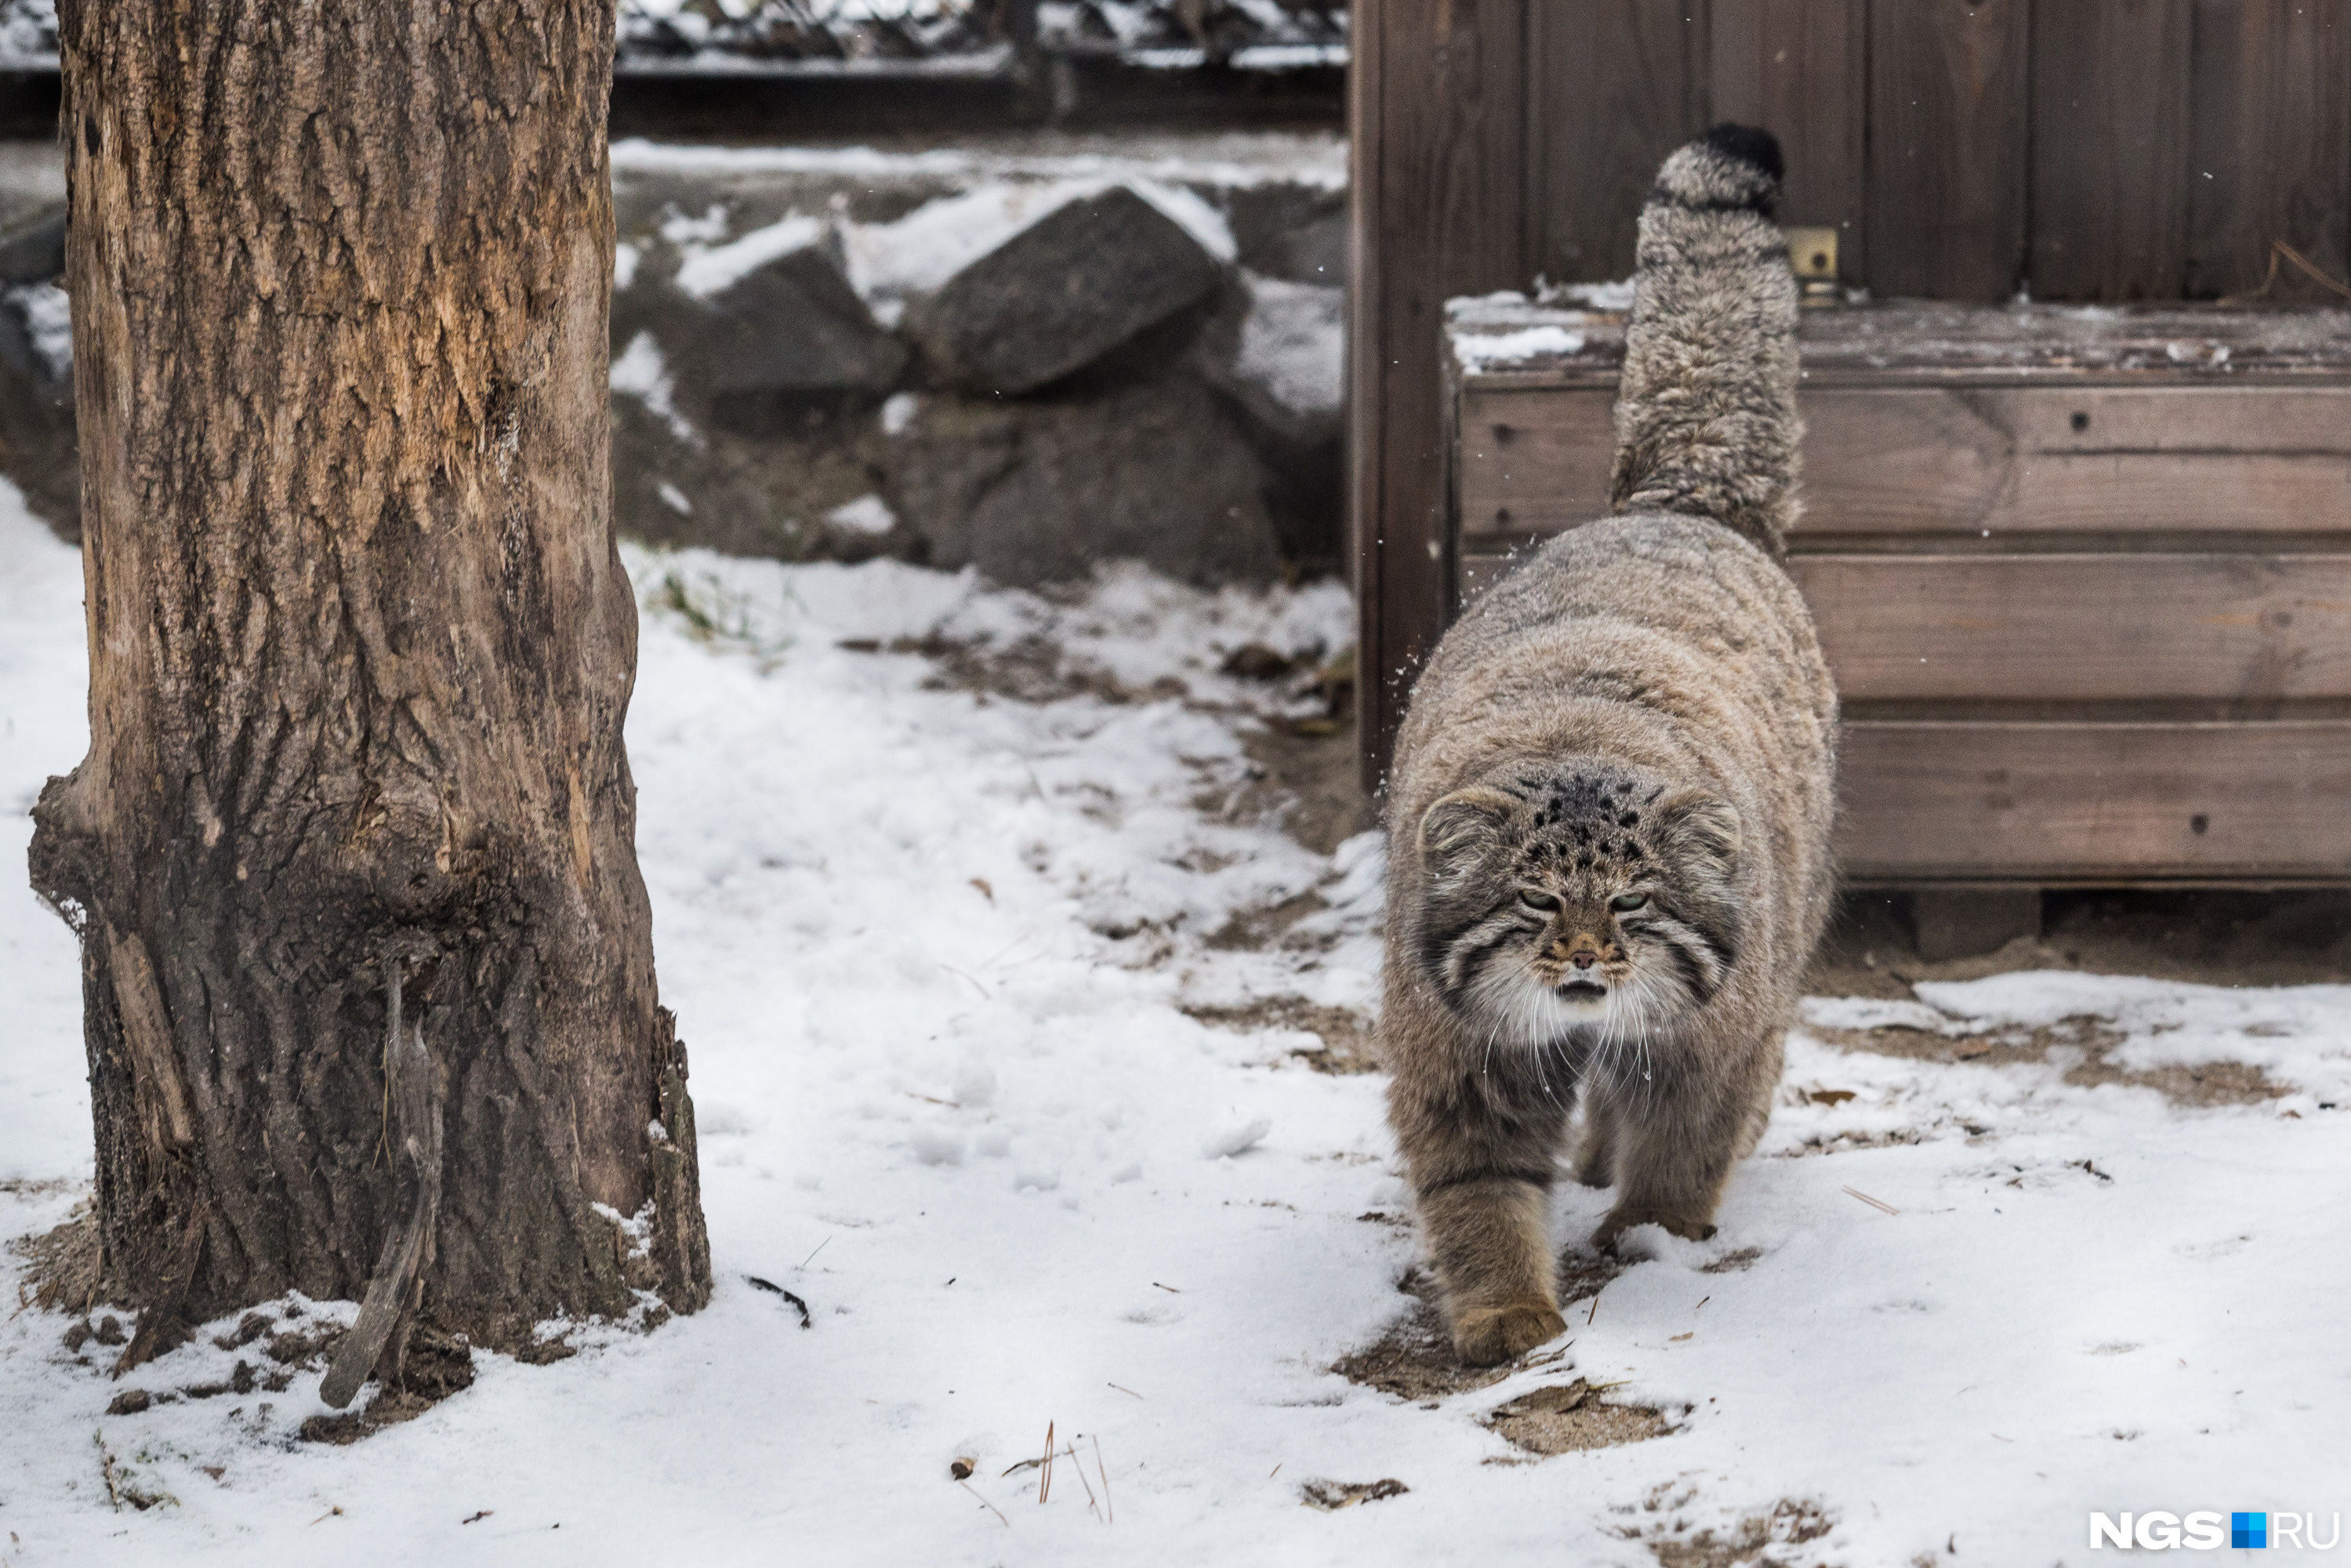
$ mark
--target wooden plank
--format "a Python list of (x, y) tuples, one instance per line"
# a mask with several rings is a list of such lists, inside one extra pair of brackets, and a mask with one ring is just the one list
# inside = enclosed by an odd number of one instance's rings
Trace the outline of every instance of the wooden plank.
[(1877, 294), (1994, 302), (2011, 298), (2023, 274), (2027, 181), (2027, 0), (1871, 0), (1866, 213), (1869, 284)]
[(2006, 556), (1808, 555), (1790, 558), (1789, 569), (1813, 608), (1823, 653), (1847, 700), (2038, 700), (2227, 699), (2257, 706), (2286, 700), (2351, 695), (2351, 555), (2047, 554)]
[(2190, 0), (2066, 0), (2034, 7), (2032, 16), (2032, 124), (2030, 276), (2034, 298), (2117, 301), (2179, 298), (2186, 281)]
[(1840, 856), (1847, 879), (1888, 882), (2006, 877), (2032, 881), (2351, 877), (2351, 722), (2107, 725), (1851, 723), (1845, 728), (1840, 760)]
[(1615, 280), (1633, 274), (1636, 217), (1660, 162), (1674, 148), (1704, 130), (1708, 117), (1706, 7), (1681, 0), (1588, 0), (1572, 5), (1537, 2), (1530, 11), (1527, 146), (1524, 152), (1530, 268), (1554, 282)]
[[(2192, 139), (2188, 289), (2195, 297), (2231, 296), (2259, 287), (2268, 268), (2272, 239), (2283, 239), (2339, 280), (2351, 273), (2351, 0), (2194, 0), (2191, 71)], [(2285, 269), (2281, 270), (2277, 298), (2337, 303), (2340, 299)]]
[[(2152, 554), (1910, 556), (1793, 555), (1788, 569), (1805, 594), (1841, 695), (1850, 702), (2224, 702), (2252, 713), (2285, 701), (2351, 696), (2351, 554), (2293, 556)], [(1489, 551), (1463, 551), (1457, 567), (1458, 593), (1465, 605), (1517, 568), (1526, 553), (1506, 554), (1499, 542)]]
[[(2324, 385), (2351, 381), (2351, 309), (2335, 306), (2244, 307), (2188, 302), (2096, 311), (2048, 304), (1991, 306), (1915, 299), (1804, 311), (1799, 323), (1799, 340), (1806, 386), (1896, 384), (2223, 386), (2300, 383)], [(1528, 308), (1509, 323), (1492, 319), (1452, 324), (1452, 342), (1480, 363), (1461, 379), (1470, 387), (1586, 384), (1613, 380), (1623, 360), (1623, 319), (1580, 311)], [(1539, 324), (1560, 326), (1576, 343), (1502, 357), (1489, 354), (1492, 338)]]
[[(2239, 388), (1901, 388), (1807, 391), (1799, 401), (1810, 428), (1804, 447), (1804, 515), (1793, 538), (1800, 544), (1836, 534), (2276, 532), (2351, 531), (2351, 386)], [(1613, 388), (1596, 383), (1560, 389), (1469, 389), (1461, 394), (1458, 510), (1464, 539), (1556, 530), (1606, 514)]]
[[(1364, 671), (1384, 667), (1386, 630), (1382, 596), (1383, 549), (1379, 547), (1385, 377), (1379, 239), (1384, 164), (1383, 137), (1384, 0), (1356, 0), (1353, 13), (1347, 107), (1352, 187), (1347, 216), (1348, 242), (1343, 471), (1346, 548), (1356, 608), (1358, 662)], [(1385, 772), (1384, 704), (1378, 680), (1358, 677), (1353, 699), (1359, 780), (1369, 796)]]
[[(1351, 358), (1360, 371), (1350, 437), (1364, 673), (1358, 697), (1367, 785), (1377, 781), (1420, 663), (1443, 630), (1449, 601), (1442, 526), (1449, 504), (1445, 486), (1440, 336), (1446, 298), (1522, 285), (1529, 274), (1521, 251), (1525, 0), (1374, 0), (1356, 12), (1355, 145), (1358, 260)], [(1374, 34), (1368, 73), (1361, 63), (1365, 34)]]
[(1612, 385), (1569, 391), (1468, 392), (1460, 401), (1458, 469), (1459, 525), (1464, 537), (1562, 529), (1606, 515), (1614, 442)]
[(1710, 56), (1711, 105), (1708, 118), (1769, 127), (1781, 138), (1787, 168), (1778, 215), (1782, 225), (1838, 229), (1840, 276), (1855, 282), (1866, 276), (1864, 227), (1865, 0), (1711, 0)]
[(1959, 394), (2011, 434), (2022, 451), (2042, 453), (2129, 453), (2351, 454), (2351, 386), (2236, 386), (2044, 388), (1987, 390)]

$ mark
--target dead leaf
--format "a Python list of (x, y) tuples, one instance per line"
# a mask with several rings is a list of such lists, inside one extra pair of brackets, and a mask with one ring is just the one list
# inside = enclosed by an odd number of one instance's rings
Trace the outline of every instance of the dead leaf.
[(1323, 1480), (1309, 1481), (1301, 1489), (1302, 1501), (1308, 1506), (1325, 1511), (1334, 1511), (1365, 1502), (1380, 1500), (1406, 1493), (1410, 1489), (1397, 1479), (1390, 1478), (1369, 1483), (1343, 1483)]

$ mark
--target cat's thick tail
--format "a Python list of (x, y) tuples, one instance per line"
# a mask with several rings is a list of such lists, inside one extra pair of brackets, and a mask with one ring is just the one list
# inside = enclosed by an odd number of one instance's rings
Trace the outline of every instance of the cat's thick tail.
[(1795, 409), (1797, 292), (1783, 238), (1771, 215), (1784, 165), (1777, 141), (1769, 131), (1723, 124), (1668, 156), (1639, 218), (1635, 297), (1614, 416), (1617, 444), (1611, 487), (1614, 511), (1667, 510), (1713, 518), (1778, 555), (1798, 509), (1793, 492), (1802, 426)]

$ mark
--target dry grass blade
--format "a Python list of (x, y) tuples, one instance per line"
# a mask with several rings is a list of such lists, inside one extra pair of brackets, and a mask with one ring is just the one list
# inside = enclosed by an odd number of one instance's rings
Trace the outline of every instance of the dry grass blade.
[(102, 1472), (110, 1500), (115, 1511), (120, 1512), (121, 1501), (116, 1480), (113, 1463), (110, 1454), (105, 1447), (101, 1432), (94, 1432), (93, 1440), (101, 1456)]
[(1048, 1500), (1052, 1474), (1055, 1442), (1054, 1424), (1050, 1418), (1044, 1451), (1040, 1463), (1040, 1479), (1038, 1501), (1041, 1505)]
[(1106, 1523), (1114, 1523), (1114, 1510), (1112, 1504), (1106, 1472), (1097, 1433), (1092, 1439), (1095, 1449), (1098, 1473), (1102, 1482), (1102, 1495)]
[(1092, 1487), (1083, 1469), (1081, 1458), (1076, 1454), (1073, 1443), (1064, 1446), (1063, 1452), (1071, 1458), (1088, 1498), (1090, 1509), (1099, 1517), (1102, 1516), (1101, 1506), (1095, 1497)]
[(1009, 1529), (1009, 1520), (991, 1502), (968, 1485), (967, 1481), (959, 1480), (958, 1483), (1000, 1520)]
[(2280, 259), (2287, 260), (2315, 283), (2350, 300), (2351, 287), (2324, 271), (2298, 250), (2281, 239), (2273, 239), (2268, 269), (2262, 286), (2248, 293), (2227, 297), (2219, 302), (2224, 306), (2247, 302), (2268, 296), (2277, 280)]
[(1146, 1397), (1134, 1391), (1114, 1383), (1110, 1383), (1106, 1385), (1117, 1391), (1129, 1395), (1139, 1399)]
[(1849, 1186), (1841, 1188), (1846, 1194), (1890, 1216), (1899, 1215), (1899, 1209)]

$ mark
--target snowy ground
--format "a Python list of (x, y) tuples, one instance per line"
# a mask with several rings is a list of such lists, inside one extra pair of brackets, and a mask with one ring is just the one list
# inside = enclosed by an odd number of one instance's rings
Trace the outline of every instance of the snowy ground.
[[(2014, 976), (1922, 988), (1917, 1001), (1816, 1000), (1764, 1149), (1740, 1171), (1712, 1243), (1666, 1241), (1573, 1309), (1567, 1354), (1484, 1386), (1403, 1399), (1334, 1374), (1333, 1362), (1397, 1337), (1413, 1249), (1374, 1076), (1314, 1071), (1310, 1034), (1207, 1026), (1194, 1012), (1362, 1008), (1373, 988), (1377, 862), (1354, 840), (1332, 862), (1238, 814), (1245, 730), (1290, 699), (1216, 674), (1223, 652), (1249, 641), (1303, 654), (1345, 636), (1339, 593), (1214, 597), (1123, 574), (1060, 606), (893, 565), (803, 568), (632, 556), (648, 612), (631, 733), (664, 993), (691, 1046), (718, 1292), (709, 1310), (646, 1336), (588, 1333), (584, 1354), (542, 1368), (486, 1357), (471, 1390), (350, 1448), (295, 1441), (315, 1385), (102, 1415), (118, 1388), (62, 1349), (62, 1318), (19, 1311), (0, 1331), (0, 1564), (137, 1562), (1030, 1563), (2084, 1563), (2089, 1511), (2291, 1510), (2342, 1510), (2351, 1425), (2343, 1207), (2351, 1161), (2351, 988), (2235, 991), (2080, 976)], [(21, 888), (0, 897), (0, 1234), (60, 1219), (90, 1170), (73, 945)], [(0, 493), (0, 867), (21, 867), (35, 790), (83, 750), (78, 567)], [(1664, 1436), (1537, 1459), (1480, 1420), (1499, 1406), (1575, 1377), (1662, 1415)], [(160, 1391), (218, 1377), (235, 1358), (201, 1340), (127, 1380)], [(1207, 940), (1234, 916), (1322, 891), (1270, 947)], [(1407, 1490), (1335, 1512), (1301, 1506), (1308, 1485), (1395, 1480)], [(1041, 1505), (1034, 1469), (1049, 1425), (1074, 1445)], [(1558, 1234), (1578, 1244), (1606, 1198), (1570, 1187)], [(753, 1274), (805, 1297), (814, 1326), (745, 1280)], [(109, 1505), (106, 1461), (119, 1488), (169, 1499), (147, 1511)]]

